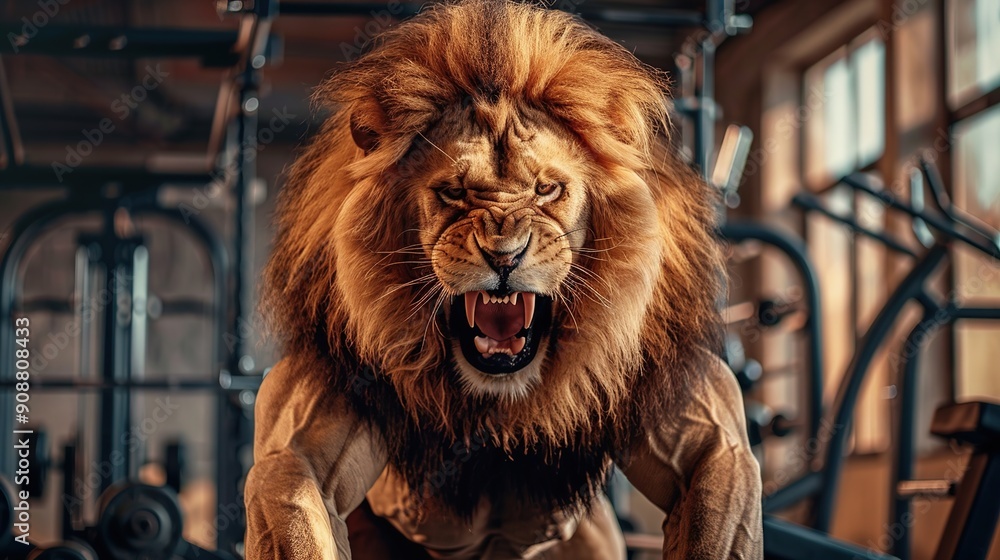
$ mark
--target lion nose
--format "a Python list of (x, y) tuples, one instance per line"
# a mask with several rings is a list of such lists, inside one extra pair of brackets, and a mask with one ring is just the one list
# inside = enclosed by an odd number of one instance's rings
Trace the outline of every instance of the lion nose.
[(479, 249), (488, 265), (501, 276), (501, 280), (505, 281), (510, 274), (521, 262), (527, 250), (527, 242), (525, 245), (515, 251), (506, 252), (491, 250), (480, 246)]

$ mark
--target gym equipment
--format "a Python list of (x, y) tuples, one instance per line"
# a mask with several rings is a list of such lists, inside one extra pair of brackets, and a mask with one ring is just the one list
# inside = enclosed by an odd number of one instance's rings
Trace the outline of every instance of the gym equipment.
[(169, 488), (120, 481), (108, 489), (100, 498), (101, 512), (99, 521), (95, 529), (96, 535), (95, 542), (99, 543), (102, 557), (114, 560), (170, 560), (181, 543), (182, 517), (176, 494)]
[[(130, 60), (143, 57), (194, 57), (207, 67), (226, 68), (204, 165), (168, 174), (139, 167), (77, 167), (58, 184), (49, 166), (35, 164), (26, 158), (11, 104), (8, 85), (0, 65), (0, 135), (4, 150), (0, 159), (0, 184), (5, 188), (45, 185), (65, 189), (66, 198), (37, 207), (19, 218), (8, 232), (6, 250), (0, 263), (0, 314), (6, 315), (54, 302), (20, 302), (22, 259), (37, 238), (64, 218), (89, 214), (101, 217), (105, 229), (97, 234), (78, 237), (76, 301), (86, 302), (91, 291), (90, 273), (98, 271), (108, 278), (111, 304), (98, 311), (102, 332), (94, 332), (90, 321), (80, 321), (83, 337), (99, 337), (102, 358), (99, 374), (86, 381), (52, 372), (44, 379), (32, 380), (32, 390), (94, 390), (100, 397), (100, 429), (96, 461), (112, 466), (103, 474), (98, 488), (103, 491), (136, 473), (142, 449), (128, 449), (125, 437), (130, 418), (130, 390), (160, 388), (213, 391), (216, 396), (216, 481), (218, 515), (228, 515), (224, 507), (240, 502), (240, 487), (246, 468), (240, 461), (240, 449), (249, 442), (252, 429), (237, 394), (258, 385), (261, 375), (239, 368), (246, 349), (243, 336), (226, 346), (222, 333), (238, 333), (247, 320), (248, 233), (253, 225), (249, 186), (255, 176), (257, 75), (276, 46), (269, 31), (273, 8), (271, 2), (259, 2), (238, 16), (239, 30), (219, 32), (178, 29), (115, 29), (89, 25), (47, 25), (21, 51), (38, 55), (97, 56)], [(137, 380), (142, 361), (131, 358), (142, 353), (147, 317), (145, 306), (149, 268), (148, 250), (141, 232), (123, 231), (115, 226), (138, 216), (156, 216), (190, 233), (208, 256), (214, 283), (213, 303), (199, 306), (215, 321), (211, 380), (179, 383)], [(213, 185), (230, 190), (236, 202), (232, 215), (235, 241), (230, 252), (223, 238), (194, 215), (158, 205), (156, 193), (162, 185)], [(218, 546), (222, 551), (235, 550), (243, 534), (242, 520), (236, 520), (218, 532)], [(11, 409), (14, 379), (11, 362), (0, 364), (0, 408)], [(69, 536), (80, 526), (79, 503), (64, 499), (62, 535)], [(39, 441), (35, 459), (40, 470), (31, 480), (44, 488), (45, 470), (55, 465), (47, 455), (48, 446)], [(64, 493), (75, 498), (67, 470), (75, 470), (75, 446), (64, 461)], [(0, 444), (10, 449), (11, 418), (0, 418)], [(7, 336), (0, 344), (0, 355), (10, 355), (11, 325), (5, 322), (0, 329)], [(181, 473), (182, 453), (168, 454), (171, 474)], [(76, 306), (55, 302), (52, 312), (84, 312)], [(0, 472), (12, 472), (6, 453)], [(82, 36), (91, 39), (84, 45), (75, 40)], [(173, 476), (171, 482), (180, 485), (180, 477)]]
[(187, 462), (187, 449), (184, 443), (178, 439), (167, 443), (164, 450), (164, 462), (163, 466), (166, 474), (166, 486), (179, 493), (184, 481)]
[[(732, 245), (754, 242), (775, 249), (790, 261), (797, 273), (802, 293), (792, 302), (779, 304), (772, 300), (765, 300), (755, 306), (752, 312), (744, 313), (764, 328), (776, 326), (793, 313), (805, 315), (800, 334), (805, 340), (806, 356), (806, 413), (801, 419), (797, 417), (789, 419), (787, 414), (781, 413), (781, 424), (787, 424), (788, 428), (801, 426), (804, 438), (818, 440), (823, 412), (823, 393), (822, 310), (820, 305), (819, 284), (815, 269), (802, 241), (783, 231), (765, 224), (748, 221), (728, 221), (720, 227), (720, 237)], [(759, 362), (745, 358), (740, 339), (731, 333), (727, 342), (727, 352), (730, 358), (739, 356), (735, 360), (727, 359), (745, 393), (750, 391), (763, 374)], [(770, 433), (787, 435), (788, 431), (783, 426)], [(807, 460), (812, 460), (814, 447), (806, 447)]]
[[(841, 181), (850, 188), (881, 200), (886, 206), (909, 215), (932, 231), (934, 242), (887, 300), (863, 338), (839, 389), (822, 467), (812, 471), (765, 498), (765, 512), (773, 512), (809, 498), (810, 525), (814, 533), (767, 516), (765, 524), (765, 548), (768, 558), (802, 559), (812, 555), (789, 552), (789, 538), (808, 537), (816, 547), (825, 542), (832, 548), (818, 556), (835, 558), (840, 544), (826, 536), (831, 519), (853, 412), (863, 381), (878, 350), (886, 341), (906, 302), (915, 301), (923, 308), (924, 316), (908, 335), (902, 355), (904, 365), (895, 422), (896, 429), (890, 525), (895, 528), (892, 553), (903, 560), (910, 558), (909, 525), (910, 500), (925, 494), (948, 495), (952, 485), (939, 481), (912, 481), (914, 459), (913, 422), (915, 417), (916, 387), (919, 353), (906, 350), (922, 348), (940, 328), (960, 320), (1000, 320), (1000, 308), (964, 307), (953, 300), (940, 301), (927, 286), (928, 280), (945, 263), (950, 244), (960, 243), (1000, 260), (1000, 234), (954, 208), (947, 199), (941, 178), (929, 160), (920, 159), (919, 170), (931, 191), (935, 214), (901, 201), (877, 187), (877, 181), (863, 174), (851, 174)], [(998, 511), (995, 498), (1000, 487), (1000, 470), (992, 460), (996, 446), (996, 404), (964, 403), (941, 409), (935, 418), (933, 433), (976, 444), (972, 466), (955, 491), (957, 496), (937, 558), (983, 558), (996, 525)], [(796, 196), (795, 202), (807, 210), (816, 211), (892, 248), (901, 247), (905, 254), (916, 254), (901, 242), (884, 233), (869, 231), (852, 219), (825, 209), (813, 196)]]
[(53, 464), (46, 431), (37, 428), (34, 432), (26, 435), (31, 453), (29, 457), (29, 469), (32, 474), (25, 488), (32, 497), (43, 497), (50, 468)]
[(96, 552), (86, 543), (80, 540), (69, 540), (49, 548), (41, 549), (37, 549), (27, 556), (28, 560), (101, 560)]
[(751, 446), (756, 446), (762, 443), (767, 437), (784, 437), (792, 433), (796, 427), (793, 421), (781, 413), (775, 413), (771, 408), (756, 401), (747, 400), (745, 408), (749, 441)]
[(968, 402), (943, 406), (936, 410), (931, 427), (932, 434), (974, 446), (974, 451), (965, 474), (955, 490), (955, 500), (934, 560), (957, 558), (973, 560), (986, 559), (1000, 514), (1000, 417), (1000, 404), (980, 402)]

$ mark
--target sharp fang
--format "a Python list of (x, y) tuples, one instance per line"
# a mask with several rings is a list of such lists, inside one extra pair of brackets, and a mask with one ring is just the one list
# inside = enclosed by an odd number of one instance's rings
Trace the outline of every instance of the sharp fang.
[(470, 328), (475, 328), (475, 310), (477, 293), (471, 292), (467, 292), (465, 295), (465, 309), (467, 321)]
[(518, 292), (515, 292), (510, 295), (510, 302), (512, 305), (516, 305), (517, 303), (518, 296)]
[(475, 337), (474, 341), (476, 349), (481, 353), (487, 353), (489, 350), (489, 345), (486, 337)]
[(522, 337), (514, 337), (513, 342), (512, 340), (510, 351), (515, 355), (522, 351), (526, 343), (526, 338)]
[(523, 292), (524, 316), (524, 328), (530, 328), (535, 309), (535, 304), (536, 294), (529, 292)]

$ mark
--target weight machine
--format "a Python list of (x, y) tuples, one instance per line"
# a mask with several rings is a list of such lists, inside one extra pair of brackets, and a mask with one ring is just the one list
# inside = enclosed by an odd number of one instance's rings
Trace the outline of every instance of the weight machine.
[[(985, 559), (1000, 515), (1000, 503), (993, 499), (1000, 486), (1000, 404), (984, 402), (955, 403), (938, 408), (929, 430), (935, 435), (973, 448), (971, 464), (962, 480), (913, 480), (915, 458), (913, 425), (916, 418), (916, 384), (920, 355), (933, 333), (958, 321), (1000, 321), (999, 308), (964, 306), (952, 298), (939, 299), (928, 287), (929, 278), (944, 265), (951, 246), (963, 244), (994, 260), (1000, 259), (1000, 234), (951, 205), (937, 170), (923, 158), (911, 182), (911, 201), (922, 201), (925, 184), (932, 194), (933, 213), (918, 204), (909, 203), (882, 189), (874, 178), (857, 172), (842, 179), (842, 183), (855, 191), (878, 199), (886, 206), (909, 216), (914, 222), (914, 231), (928, 249), (921, 255), (893, 236), (867, 229), (852, 218), (829, 210), (814, 196), (805, 192), (794, 196), (793, 204), (846, 225), (853, 231), (918, 260), (885, 303), (861, 341), (841, 385), (832, 408), (831, 430), (821, 456), (812, 455), (808, 473), (765, 497), (764, 541), (766, 558), (778, 560), (877, 558), (910, 559), (911, 500), (952, 496), (956, 497), (935, 559)], [(892, 556), (842, 542), (828, 536), (855, 405), (876, 353), (884, 346), (903, 309), (910, 300), (921, 305), (924, 317), (911, 329), (901, 352), (902, 373), (897, 382), (901, 389), (895, 409), (893, 468), (888, 526), (893, 527)], [(807, 322), (818, 322), (818, 304), (813, 308), (814, 287), (810, 287), (800, 242), (788, 234), (771, 232), (758, 223), (724, 225), (722, 234), (733, 242), (766, 237), (766, 242), (784, 252), (798, 267), (806, 283)], [(797, 526), (770, 515), (800, 502), (808, 502), (808, 526)], [(810, 378), (812, 387), (823, 379), (813, 369)], [(810, 347), (821, 353), (821, 345), (812, 340)]]
[[(31, 391), (92, 391), (97, 393), (101, 410), (97, 462), (108, 467), (99, 472), (100, 514), (95, 526), (83, 527), (75, 482), (80, 470), (76, 442), (66, 445), (60, 462), (50, 458), (45, 433), (35, 429), (32, 451), (33, 496), (41, 495), (51, 466), (62, 471), (63, 488), (62, 543), (43, 550), (14, 543), (5, 531), (0, 549), (14, 557), (91, 559), (100, 558), (235, 558), (244, 533), (241, 520), (217, 526), (217, 551), (207, 551), (181, 539), (181, 514), (176, 495), (183, 473), (184, 446), (174, 441), (165, 449), (168, 486), (156, 487), (129, 481), (137, 475), (137, 456), (126, 445), (133, 391), (162, 389), (213, 393), (216, 410), (216, 510), (221, 519), (242, 502), (240, 485), (247, 467), (240, 462), (240, 452), (252, 443), (252, 430), (239, 395), (259, 387), (260, 374), (241, 368), (245, 341), (237, 335), (229, 345), (222, 340), (225, 333), (237, 333), (247, 317), (248, 235), (253, 226), (249, 187), (255, 176), (256, 124), (258, 72), (276, 45), (269, 32), (271, 15), (266, 3), (241, 14), (237, 31), (47, 25), (15, 49), (14, 42), (0, 46), (0, 54), (135, 58), (196, 57), (203, 66), (225, 70), (204, 166), (181, 172), (156, 172), (146, 168), (80, 166), (64, 176), (60, 186), (49, 167), (35, 165), (26, 159), (5, 77), (0, 71), (1, 126), (5, 164), (0, 170), (0, 185), (6, 189), (36, 186), (65, 187), (65, 197), (27, 212), (14, 223), (0, 266), (0, 317), (38, 311), (88, 313), (100, 316), (98, 332), (88, 320), (79, 320), (82, 340), (100, 340), (99, 379), (84, 379), (63, 375), (32, 381)], [(209, 342), (213, 373), (208, 381), (149, 381), (141, 379), (150, 263), (145, 237), (134, 226), (133, 217), (154, 216), (190, 234), (207, 259), (212, 277), (212, 303), (170, 302), (162, 312), (207, 312), (216, 336)], [(97, 215), (103, 224), (98, 234), (78, 236), (76, 304), (50, 301), (32, 304), (20, 301), (23, 256), (43, 234), (69, 217)], [(227, 241), (196, 216), (159, 204), (156, 194), (164, 186), (186, 185), (225, 188), (235, 200), (233, 242)], [(13, 363), (6, 359), (0, 369), (0, 408), (12, 411), (14, 380)], [(87, 309), (94, 278), (101, 278), (109, 302), (99, 309)], [(2, 355), (13, 356), (12, 322), (2, 322)], [(12, 449), (10, 417), (0, 419), (3, 450)], [(0, 518), (12, 512), (13, 495), (5, 492), (0, 503)], [(4, 452), (0, 473), (13, 473), (13, 458)], [(18, 35), (18, 26), (1, 24), (0, 30)]]

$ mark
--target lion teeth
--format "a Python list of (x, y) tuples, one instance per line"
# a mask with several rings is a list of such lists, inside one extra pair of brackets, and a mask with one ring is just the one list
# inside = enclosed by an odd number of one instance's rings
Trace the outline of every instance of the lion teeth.
[(524, 318), (524, 328), (530, 328), (535, 310), (535, 301), (536, 297), (534, 293), (528, 292), (523, 292)]
[(517, 354), (522, 351), (526, 343), (526, 338), (522, 337), (515, 337), (511, 343), (511, 349), (512, 354)]
[(489, 350), (489, 343), (486, 337), (480, 337), (478, 336), (474, 338), (475, 348), (481, 353), (486, 354)]
[(467, 292), (465, 295), (465, 309), (467, 321), (470, 328), (475, 328), (475, 317), (476, 299), (477, 293), (471, 292)]
[(517, 303), (518, 296), (518, 292), (513, 292), (509, 297), (509, 301), (511, 305), (516, 305)]
[(490, 303), (490, 296), (485, 291), (481, 291), (483, 303), (486, 304)]

